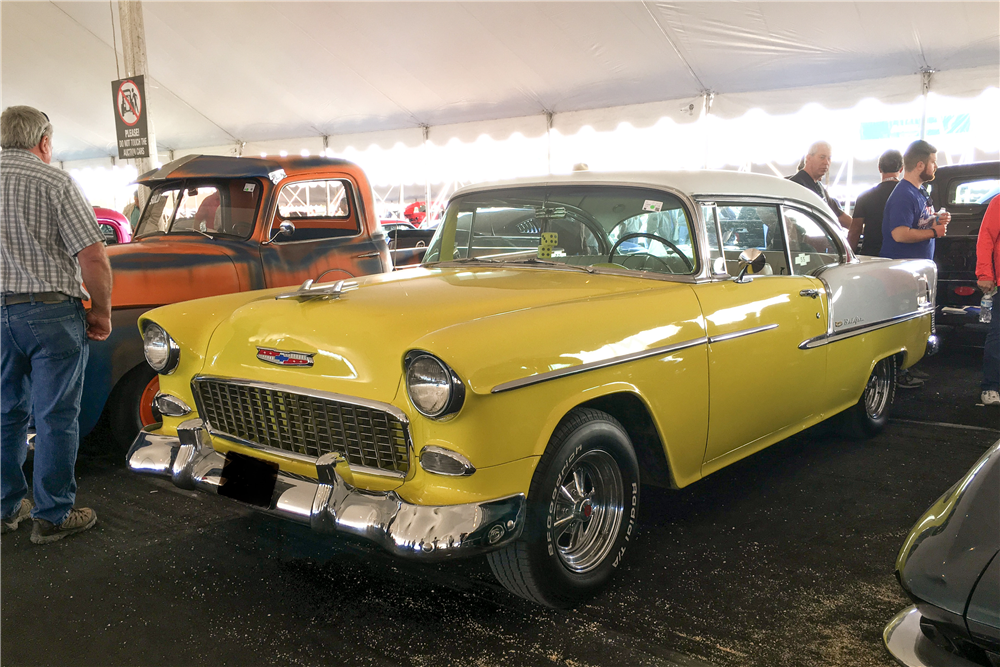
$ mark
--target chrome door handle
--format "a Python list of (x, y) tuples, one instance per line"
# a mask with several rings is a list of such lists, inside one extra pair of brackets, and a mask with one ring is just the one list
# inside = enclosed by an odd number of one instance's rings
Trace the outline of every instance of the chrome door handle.
[(818, 298), (819, 294), (819, 289), (804, 289), (799, 292), (799, 295), (805, 297)]

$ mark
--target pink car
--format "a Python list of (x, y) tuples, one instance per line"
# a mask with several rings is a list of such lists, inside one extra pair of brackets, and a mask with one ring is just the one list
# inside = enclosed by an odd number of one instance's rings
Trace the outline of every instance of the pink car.
[(132, 231), (129, 222), (124, 215), (114, 210), (95, 206), (94, 211), (98, 221), (101, 231), (104, 236), (107, 245), (127, 243), (131, 241), (132, 237)]

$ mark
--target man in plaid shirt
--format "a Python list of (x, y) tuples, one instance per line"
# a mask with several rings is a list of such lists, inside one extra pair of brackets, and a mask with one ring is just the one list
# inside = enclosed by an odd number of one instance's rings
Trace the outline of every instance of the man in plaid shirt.
[[(101, 233), (92, 207), (67, 173), (50, 166), (52, 155), (52, 126), (46, 115), (27, 105), (6, 108), (0, 117), (0, 180), (3, 189), (0, 204), (0, 291), (2, 376), (0, 406), (0, 532), (9, 533), (30, 516), (33, 520), (32, 543), (48, 543), (93, 527), (97, 518), (92, 508), (74, 508), (76, 492), (75, 465), (79, 441), (78, 420), (89, 339), (105, 340), (111, 332), (110, 318), (112, 277)], [(35, 503), (27, 498), (27, 483), (22, 469), (27, 453), (27, 425), (33, 412), (36, 431), (32, 489)], [(87, 312), (81, 302), (90, 297), (93, 307)]]

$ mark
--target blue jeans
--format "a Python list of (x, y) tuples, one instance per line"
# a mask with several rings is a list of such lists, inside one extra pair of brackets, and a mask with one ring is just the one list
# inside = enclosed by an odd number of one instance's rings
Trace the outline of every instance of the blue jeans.
[(0, 327), (0, 355), (2, 359), (2, 380), (0, 390), (0, 516), (11, 517), (28, 491), (23, 469), (27, 451), (27, 430), (30, 413), (34, 413), (36, 433), (32, 483), (35, 506), (31, 515), (60, 525), (73, 507), (76, 494), (75, 465), (79, 443), (78, 421), (84, 374), (88, 353), (85, 310), (78, 300), (55, 304), (28, 303), (3, 306)]
[(987, 335), (984, 348), (983, 375), (983, 381), (981, 386), (983, 391), (994, 390), (1000, 391), (1000, 311), (995, 300), (1000, 297), (1000, 291), (994, 295), (994, 303), (992, 309), (992, 316)]

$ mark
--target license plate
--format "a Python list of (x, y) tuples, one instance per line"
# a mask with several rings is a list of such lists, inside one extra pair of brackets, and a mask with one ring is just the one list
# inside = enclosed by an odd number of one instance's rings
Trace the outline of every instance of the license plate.
[(269, 507), (276, 483), (279, 467), (277, 463), (270, 462), (235, 452), (227, 452), (222, 473), (222, 481), (217, 494), (260, 507)]

